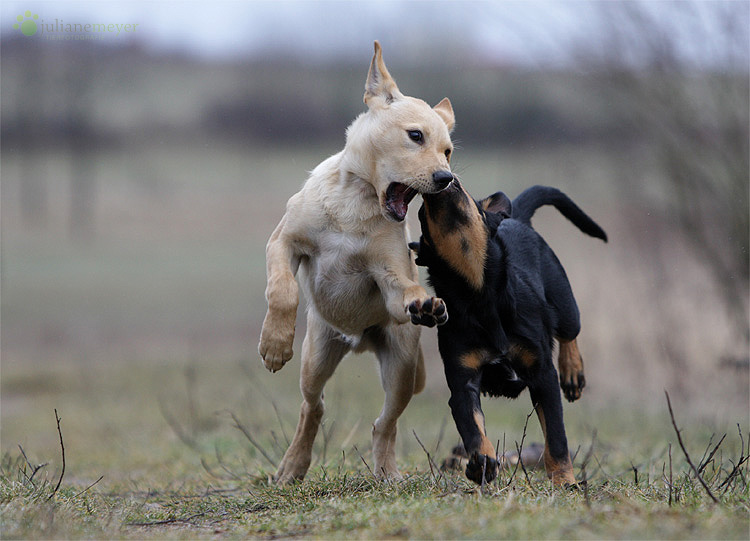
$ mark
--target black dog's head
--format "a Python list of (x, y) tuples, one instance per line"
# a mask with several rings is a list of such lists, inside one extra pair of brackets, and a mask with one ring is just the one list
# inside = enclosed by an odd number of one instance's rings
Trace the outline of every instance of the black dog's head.
[(473, 199), (463, 187), (457, 177), (453, 181), (442, 191), (432, 194), (423, 194), (423, 204), (419, 211), (419, 216), (422, 233), (419, 243), (411, 243), (410, 247), (417, 253), (417, 265), (432, 267), (439, 261), (443, 261), (455, 272), (462, 276), (471, 287), (481, 291), (484, 281), (484, 273), (488, 244), (500, 222), (511, 215), (511, 202), (504, 193), (498, 192), (478, 202)]

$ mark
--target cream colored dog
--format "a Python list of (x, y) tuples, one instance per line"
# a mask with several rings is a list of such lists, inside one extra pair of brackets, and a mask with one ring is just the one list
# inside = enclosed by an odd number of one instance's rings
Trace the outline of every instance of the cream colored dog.
[(369, 108), (348, 127), (345, 149), (320, 163), (312, 172), (301, 190), (288, 200), (286, 212), (267, 243), (267, 311), (261, 333), (259, 351), (265, 366), (274, 373), (291, 359), (299, 294), (295, 276), (300, 269), (300, 282), (308, 302), (306, 335), (302, 347), (300, 386), (304, 398), (295, 435), (274, 477), (280, 484), (303, 478), (309, 468), (313, 444), (324, 410), (323, 387), (347, 352), (370, 350), (376, 352), (385, 394), (384, 406), (373, 426), (374, 471), (379, 477), (400, 478), (395, 459), (396, 422), (413, 395), (424, 388), (424, 362), (419, 342), (421, 325), (443, 324), (448, 318), (443, 300), (431, 296), (417, 283), (418, 273), (408, 248), (404, 220), (409, 202), (418, 193), (434, 193), (446, 187), (453, 178), (449, 164), (453, 146), (449, 135), (454, 125), (454, 113), (447, 97), (432, 109), (425, 101), (402, 95), (386, 68), (378, 41), (365, 86), (364, 101)]

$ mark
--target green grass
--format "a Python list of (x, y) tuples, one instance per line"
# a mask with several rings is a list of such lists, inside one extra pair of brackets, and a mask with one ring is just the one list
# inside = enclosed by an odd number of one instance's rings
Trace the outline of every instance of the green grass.
[[(702, 463), (724, 432), (728, 433), (702, 474), (720, 502), (714, 504), (688, 468), (665, 410), (651, 413), (595, 408), (582, 403), (566, 407), (569, 438), (577, 452), (575, 467), (580, 479), (580, 466), (594, 442), (586, 467), (586, 490), (553, 489), (542, 471), (503, 471), (496, 482), (481, 489), (456, 472), (441, 472), (432, 464), (440, 462), (456, 439), (452, 423), (446, 419), (445, 391), (438, 388), (417, 396), (399, 424), (398, 458), (405, 480), (379, 483), (370, 474), (370, 425), (382, 398), (370, 358), (348, 358), (329, 384), (323, 432), (318, 436), (312, 467), (304, 483), (281, 488), (268, 481), (274, 468), (235, 426), (235, 417), (274, 463), (278, 461), (293, 428), (299, 399), (294, 368), (273, 376), (259, 368), (231, 361), (120, 365), (80, 368), (72, 364), (58, 367), (52, 378), (58, 383), (45, 399), (24, 402), (13, 394), (34, 392), (33, 382), (11, 373), (3, 376), (5, 405), (22, 409), (23, 415), (10, 415), (3, 429), (4, 454), (0, 471), (0, 521), (3, 538), (206, 538), (210, 537), (411, 538), (555, 538), (744, 539), (750, 526), (750, 497), (747, 461), (731, 476), (732, 469), (749, 452), (734, 424), (680, 419), (680, 403), (676, 404), (676, 417), (694, 463)], [(510, 449), (522, 440), (528, 405), (523, 398), (517, 401), (485, 401), (489, 431)], [(61, 473), (61, 449), (53, 408), (58, 403), (67, 464), (60, 489), (53, 493)], [(540, 440), (540, 432), (534, 418), (527, 427), (526, 443)], [(670, 444), (672, 459), (672, 504), (668, 485)], [(430, 453), (431, 462), (416, 439), (415, 431)], [(46, 464), (32, 475), (35, 465)]]
[(591, 482), (586, 492), (552, 488), (537, 474), (529, 480), (517, 476), (508, 486), (506, 474), (483, 492), (455, 473), (438, 478), (419, 466), (401, 482), (375, 482), (368, 473), (337, 467), (313, 471), (305, 483), (289, 487), (275, 487), (256, 477), (228, 482), (215, 479), (175, 487), (156, 482), (139, 491), (125, 485), (106, 492), (94, 488), (67, 487), (52, 496), (51, 483), (35, 487), (16, 470), (22, 467), (17, 462), (4, 465), (1, 490), (3, 531), (5, 537), (208, 537), (218, 534), (227, 536), (357, 538), (541, 538), (600, 539), (604, 538), (745, 539), (748, 531), (747, 482), (738, 482), (713, 505), (686, 471), (676, 471), (675, 491), (678, 499), (670, 505), (668, 491), (663, 480), (634, 483), (633, 479), (613, 478)]

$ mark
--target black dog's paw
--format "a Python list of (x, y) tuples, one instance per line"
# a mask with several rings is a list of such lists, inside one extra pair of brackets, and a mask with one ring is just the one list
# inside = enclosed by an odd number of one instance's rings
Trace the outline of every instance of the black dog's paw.
[(423, 325), (428, 327), (432, 327), (436, 325), (442, 325), (447, 322), (448, 318), (447, 310), (444, 301), (437, 297), (431, 297), (424, 299), (417, 299), (411, 302), (408, 306), (408, 311), (410, 315), (412, 323), (416, 325)]
[(581, 397), (582, 391), (586, 384), (584, 373), (580, 372), (570, 376), (571, 377), (565, 378), (561, 373), (560, 383), (561, 388), (566, 399), (570, 402), (576, 401)]
[(567, 400), (572, 402), (580, 398), (583, 389), (586, 383), (584, 373), (584, 366), (582, 357), (577, 344), (577, 340), (559, 340), (559, 349), (558, 362), (560, 385), (563, 393)]
[(487, 483), (492, 482), (496, 477), (498, 468), (498, 464), (497, 460), (486, 455), (474, 453), (469, 460), (465, 471), (467, 478), (480, 485), (482, 484), (482, 475), (484, 472), (484, 481)]

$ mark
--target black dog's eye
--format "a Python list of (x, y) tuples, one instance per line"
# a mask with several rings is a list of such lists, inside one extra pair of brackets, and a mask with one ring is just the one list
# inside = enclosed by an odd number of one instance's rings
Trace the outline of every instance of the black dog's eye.
[(422, 131), (418, 130), (407, 130), (407, 133), (410, 139), (415, 142), (421, 145), (424, 141), (424, 137)]

